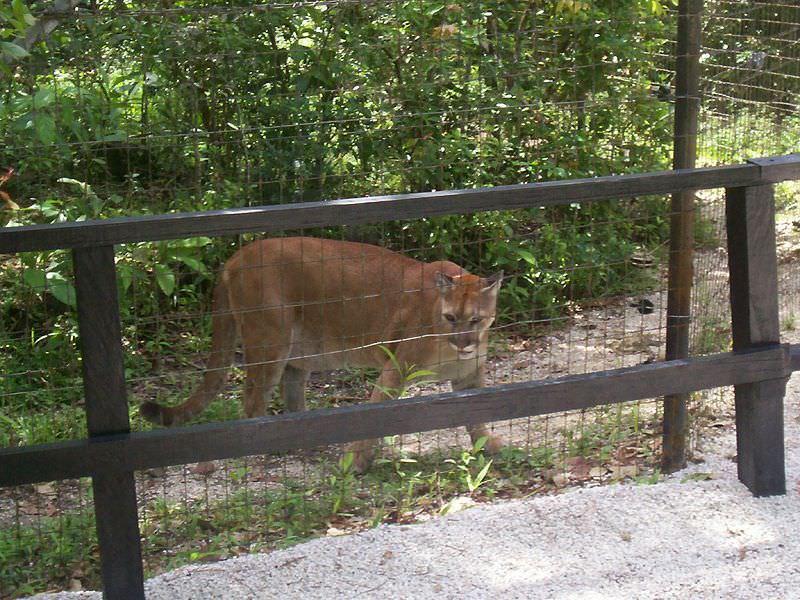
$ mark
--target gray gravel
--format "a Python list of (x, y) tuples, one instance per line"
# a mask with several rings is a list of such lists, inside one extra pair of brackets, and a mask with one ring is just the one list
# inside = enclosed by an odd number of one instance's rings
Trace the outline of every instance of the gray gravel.
[[(737, 481), (733, 431), (724, 434), (710, 445), (704, 461), (655, 485), (621, 485), (576, 489), (557, 495), (480, 506), (421, 524), (383, 527), (352, 535), (320, 539), (264, 555), (251, 555), (212, 564), (185, 567), (149, 580), (145, 586), (150, 600), (277, 598), (329, 599), (336, 598), (545, 598), (549, 599), (668, 598), (800, 598), (800, 538), (797, 534), (800, 478), (800, 375), (791, 380), (787, 397), (787, 496), (756, 499)], [(99, 593), (65, 593), (36, 596), (40, 600), (100, 599)], [(715, 479), (686, 480), (690, 473), (709, 474)]]

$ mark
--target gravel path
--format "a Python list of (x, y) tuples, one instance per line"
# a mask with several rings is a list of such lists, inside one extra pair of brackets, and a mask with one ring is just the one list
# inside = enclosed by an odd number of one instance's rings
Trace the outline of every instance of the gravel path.
[[(797, 598), (800, 590), (800, 537), (796, 533), (800, 512), (800, 374), (790, 381), (786, 406), (787, 496), (755, 499), (736, 479), (734, 433), (728, 431), (707, 447), (706, 460), (653, 486), (621, 485), (576, 489), (561, 494), (480, 506), (418, 525), (386, 526), (353, 535), (319, 539), (265, 555), (251, 555), (213, 564), (189, 566), (156, 577), (146, 582), (147, 597), (152, 600), (278, 598), (328, 599), (337, 598), (526, 598), (569, 599), (648, 598)], [(99, 592), (40, 595), (39, 600), (101, 599)]]

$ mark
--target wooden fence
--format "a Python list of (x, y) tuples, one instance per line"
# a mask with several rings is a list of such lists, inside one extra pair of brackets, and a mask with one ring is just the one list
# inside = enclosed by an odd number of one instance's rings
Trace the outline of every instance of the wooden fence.
[[(800, 155), (755, 160), (739, 165), (466, 190), (362, 198), (298, 204), (0, 229), (0, 253), (58, 249), (72, 249), (89, 439), (0, 450), (0, 485), (7, 486), (89, 476), (92, 480), (105, 597), (113, 598), (144, 598), (134, 470), (251, 455), (551, 413), (732, 385), (735, 389), (739, 479), (756, 495), (784, 494), (783, 401), (786, 377), (800, 366), (800, 346), (780, 345), (773, 183), (800, 178)], [(507, 210), (725, 187), (734, 352), (669, 361), (595, 373), (312, 412), (135, 433), (130, 433), (113, 244), (204, 236), (356, 224), (493, 210)]]

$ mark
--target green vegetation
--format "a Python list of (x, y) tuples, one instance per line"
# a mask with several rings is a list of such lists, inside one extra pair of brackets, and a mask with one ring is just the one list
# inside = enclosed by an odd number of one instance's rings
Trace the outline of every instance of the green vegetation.
[[(671, 139), (671, 105), (652, 92), (662, 80), (658, 54), (673, 34), (668, 1), (644, 0), (450, 3), (424, 2), (309, 4), (288, 7), (191, 1), (170, 9), (152, 0), (121, 3), (103, 0), (79, 6), (59, 23), (45, 44), (20, 42), (51, 5), (47, 0), (15, 1), (0, 10), (4, 93), (0, 97), (0, 165), (15, 169), (0, 184), (10, 203), (0, 213), (6, 226), (403, 192), (474, 187), (648, 170), (667, 166)], [(645, 289), (654, 283), (646, 270), (631, 267), (631, 256), (642, 251), (659, 257), (667, 232), (667, 204), (660, 198), (638, 198), (617, 202), (434, 218), (304, 233), (383, 243), (424, 259), (449, 258), (480, 274), (503, 268), (506, 274), (499, 305), (502, 323), (549, 319), (586, 300)], [(9, 445), (81, 436), (83, 425), (72, 421), (82, 398), (70, 254), (55, 251), (0, 258), (0, 371), (0, 442)], [(153, 394), (176, 400), (188, 390), (176, 373), (197, 368), (190, 362), (208, 340), (207, 325), (177, 318), (207, 312), (214, 273), (247, 236), (236, 239), (195, 239), (117, 246), (117, 265), (129, 379), (134, 396)]]
[[(658, 425), (651, 419), (642, 419), (638, 405), (610, 408), (608, 413), (591, 418), (577, 417), (574, 424), (549, 431), (549, 437), (541, 447), (505, 448), (500, 456), (487, 458), (482, 451), (483, 439), (465, 451), (441, 449), (418, 455), (400, 445), (397, 436), (384, 439), (385, 453), (366, 474), (357, 476), (351, 469), (352, 454), (338, 458), (326, 452), (306, 457), (269, 458), (270, 467), (242, 460), (231, 461), (205, 479), (206, 490), (178, 501), (159, 497), (148, 502), (139, 516), (146, 575), (151, 576), (184, 564), (213, 561), (245, 553), (280, 548), (314, 537), (357, 531), (384, 523), (411, 523), (496, 498), (525, 497), (534, 493), (556, 491), (565, 485), (630, 480), (643, 484), (657, 480)], [(0, 528), (0, 588), (9, 598), (52, 588), (67, 588), (77, 578), (85, 589), (96, 589), (101, 584), (92, 510), (84, 508), (79, 510), (60, 509), (57, 517), (38, 516), (32, 524)], [(281, 468), (282, 459), (302, 474), (289, 475), (290, 467)], [(83, 494), (91, 496), (87, 481), (82, 481)], [(188, 475), (202, 486), (203, 476)]]

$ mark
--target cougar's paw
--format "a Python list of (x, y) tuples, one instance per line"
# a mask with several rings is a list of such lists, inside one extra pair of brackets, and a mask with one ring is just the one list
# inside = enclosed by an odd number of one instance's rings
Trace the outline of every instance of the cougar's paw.
[(357, 473), (364, 473), (370, 468), (375, 454), (375, 444), (371, 441), (358, 441), (348, 445), (345, 451), (353, 454), (353, 459), (351, 469)]
[(493, 435), (488, 436), (483, 448), (486, 453), (491, 455), (495, 455), (500, 454), (503, 448), (507, 445), (503, 438)]
[(141, 417), (150, 422), (158, 425), (169, 426), (172, 424), (172, 417), (166, 414), (165, 413), (160, 405), (148, 401), (140, 405), (139, 410)]
[(148, 401), (140, 405), (139, 412), (141, 417), (150, 422), (157, 424), (161, 424), (161, 409), (159, 405)]

